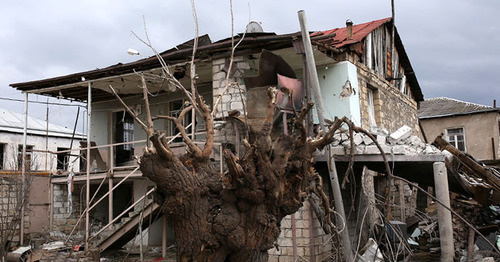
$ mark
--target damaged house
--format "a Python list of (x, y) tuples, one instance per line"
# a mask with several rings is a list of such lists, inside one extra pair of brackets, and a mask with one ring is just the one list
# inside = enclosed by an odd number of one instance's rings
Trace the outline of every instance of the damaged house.
[[(346, 117), (356, 125), (370, 131), (385, 154), (381, 154), (380, 149), (369, 136), (340, 130), (331, 148), (342, 190), (345, 212), (343, 237), (347, 242), (342, 243), (346, 257), (360, 252), (375, 231), (385, 228), (375, 210), (386, 187), (391, 191), (392, 217), (395, 227), (401, 228), (418, 223), (418, 214), (424, 212), (430, 202), (426, 195), (418, 194), (416, 185), (425, 188), (434, 186), (433, 163), (444, 161), (444, 155), (434, 147), (422, 142), (417, 115), (418, 104), (423, 100), (423, 95), (399, 35), (393, 26), (390, 17), (357, 25), (347, 21), (346, 27), (314, 32), (310, 35), (326, 118), (330, 119)], [(68, 195), (68, 175), (51, 174), (52, 216), (52, 228), (68, 235), (80, 234), (91, 245), (102, 251), (119, 248), (128, 243), (163, 247), (163, 255), (175, 236), (162, 216), (159, 206), (151, 200), (155, 184), (143, 176), (136, 161), (142, 156), (146, 143), (146, 133), (114, 96), (110, 86), (121, 96), (130, 109), (144, 121), (146, 116), (142, 95), (140, 74), (145, 75), (151, 97), (149, 101), (152, 115), (178, 116), (189, 104), (183, 93), (173, 83), (162, 78), (162, 68), (156, 56), (133, 62), (57, 77), (29, 82), (10, 84), (14, 88), (25, 93), (67, 98), (87, 103), (89, 118), (88, 139), (90, 147), (83, 143), (78, 153), (85, 160), (80, 172), (75, 172), (70, 184), (72, 189)], [(233, 60), (229, 59), (232, 43), (231, 38), (212, 42), (208, 35), (199, 36), (195, 62), (197, 90), (207, 104), (220, 108), (216, 116), (214, 150), (211, 157), (221, 173), (225, 170), (221, 151), (228, 148), (237, 155), (243, 155), (245, 133), (239, 124), (243, 119), (256, 126), (262, 110), (261, 99), (266, 86), (280, 86), (297, 95), (291, 102), (278, 95), (278, 117), (274, 120), (284, 133), (288, 127), (288, 117), (296, 106), (300, 107), (304, 101), (313, 100), (310, 92), (305, 53), (300, 32), (281, 35), (268, 32), (253, 32), (237, 35), (234, 41), (241, 41), (235, 51)], [(271, 261), (304, 258), (310, 261), (321, 261), (341, 254), (339, 238), (326, 233), (317, 217), (321, 216), (307, 200), (298, 212), (284, 218), (281, 224), (281, 234), (274, 249), (269, 250)], [(194, 41), (191, 40), (159, 54), (167, 63), (175, 78), (186, 87), (193, 77), (189, 67)], [(206, 135), (200, 116), (191, 110), (184, 118), (183, 125), (195, 143), (204, 143)], [(186, 148), (177, 128), (171, 121), (159, 120), (154, 123), (155, 127), (166, 130), (171, 149), (179, 154), (186, 153)], [(325, 191), (333, 198), (329, 152), (316, 152), (315, 167), (323, 178)], [(392, 173), (412, 181), (388, 183), (382, 174), (386, 169), (390, 162)], [(226, 79), (233, 83), (225, 93)], [(54, 208), (58, 206), (67, 207), (70, 198), (73, 208)], [(399, 254), (408, 255), (412, 252), (405, 250)], [(135, 233), (139, 231), (143, 235), (139, 238)]]

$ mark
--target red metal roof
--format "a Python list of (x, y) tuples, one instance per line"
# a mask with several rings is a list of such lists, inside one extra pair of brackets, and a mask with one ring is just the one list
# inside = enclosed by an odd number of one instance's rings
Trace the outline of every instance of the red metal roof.
[(324, 44), (336, 48), (340, 48), (350, 44), (353, 44), (359, 42), (371, 32), (380, 26), (386, 23), (391, 21), (391, 17), (365, 23), (356, 25), (353, 25), (353, 34), (351, 38), (347, 40), (347, 28), (337, 28), (329, 30), (323, 31), (319, 31), (312, 34), (311, 33), (311, 37), (316, 36), (325, 36), (332, 35), (332, 38), (328, 37), (319, 41)]

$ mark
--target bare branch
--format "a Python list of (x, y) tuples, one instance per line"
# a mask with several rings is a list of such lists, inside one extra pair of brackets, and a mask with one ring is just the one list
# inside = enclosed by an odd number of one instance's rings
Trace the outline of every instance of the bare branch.
[(311, 142), (311, 146), (315, 149), (322, 149), (333, 141), (333, 137), (334, 133), (337, 129), (339, 129), (343, 122), (341, 119), (335, 118), (334, 122), (333, 123), (325, 134), (319, 139), (312, 141)]
[[(143, 92), (143, 97), (145, 108), (146, 113), (147, 129), (146, 131), (148, 140), (152, 137), (154, 130), (154, 124), (151, 116), (149, 99), (148, 96), (148, 91), (145, 79), (143, 75), (141, 75), (141, 79)], [(146, 151), (150, 149), (149, 145), (151, 144), (148, 142), (148, 147), (146, 147)]]
[(172, 121), (175, 125), (185, 142), (185, 143), (191, 151), (197, 158), (201, 158), (202, 156), (202, 151), (192, 140), (187, 133), (185, 128), (183, 124), (183, 119), (186, 113), (193, 109), (192, 105), (183, 109), (180, 114), (178, 118), (173, 117), (164, 115), (159, 115), (153, 118), (154, 120), (159, 119), (166, 119)]
[(109, 87), (112, 92), (117, 99), (125, 110), (133, 117), (135, 121), (137, 121), (145, 131), (148, 132), (148, 128), (138, 117), (126, 104), (120, 97), (115, 90), (110, 84)]

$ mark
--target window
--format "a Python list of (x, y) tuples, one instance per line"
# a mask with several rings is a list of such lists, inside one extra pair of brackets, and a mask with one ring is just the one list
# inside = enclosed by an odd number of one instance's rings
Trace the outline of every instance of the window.
[[(62, 153), (58, 153), (57, 156), (57, 169), (60, 170), (68, 170), (69, 158), (69, 152), (66, 152)], [(62, 148), (58, 147), (57, 150), (57, 151), (61, 151), (70, 150), (67, 148)]]
[(375, 114), (374, 97), (374, 92), (372, 89), (368, 88), (367, 87), (367, 91), (368, 109), (368, 113), (369, 123), (370, 127), (373, 127), (377, 125), (376, 122)]
[[(31, 162), (32, 156), (33, 146), (27, 145), (26, 148), (26, 170), (31, 170)], [(17, 156), (18, 164), (18, 170), (22, 170), (23, 158), (23, 145), (18, 145), (18, 158)]]
[[(124, 111), (114, 113), (115, 133), (114, 139), (114, 143), (133, 142), (134, 140), (134, 121), (132, 116), (128, 112)], [(126, 144), (122, 145), (116, 146), (115, 155), (116, 153), (116, 165), (119, 166), (124, 164), (129, 161), (133, 160), (134, 152), (134, 144)]]
[(449, 143), (461, 151), (466, 151), (465, 141), (464, 128), (449, 128), (451, 129), (446, 129), (447, 138)]
[[(185, 107), (185, 100), (174, 100), (176, 101), (171, 101), (169, 105), (169, 115), (173, 117), (177, 118)], [(171, 121), (169, 121), (169, 135), (173, 136), (178, 135), (179, 131), (175, 126), (175, 124)], [(183, 121), (183, 124), (185, 127), (191, 123), (192, 121), (191, 111), (190, 111), (185, 114)], [(173, 142), (181, 142), (183, 138), (179, 136), (179, 137), (174, 140)], [(190, 133), (190, 129), (187, 129), (186, 132)]]
[(3, 170), (4, 168), (4, 156), (5, 144), (0, 144), (0, 170)]

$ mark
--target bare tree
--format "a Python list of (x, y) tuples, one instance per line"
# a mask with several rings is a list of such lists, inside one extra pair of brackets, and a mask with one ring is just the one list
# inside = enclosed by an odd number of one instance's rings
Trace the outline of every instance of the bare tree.
[[(32, 175), (38, 167), (37, 162), (36, 155), (33, 155), (31, 159), (25, 163), (30, 167), (26, 168), (27, 172), (23, 182), (23, 177), (19, 173), (21, 169), (19, 156), (16, 147), (12, 146), (10, 161), (7, 165), (10, 166), (13, 171), (18, 171), (11, 174), (1, 175), (0, 178), (0, 258), (6, 260), (7, 254), (11, 247), (11, 245), (14, 241), (16, 236), (19, 236), (22, 219), (21, 218), (21, 209), (25, 207), (25, 214), (27, 214), (28, 200), (32, 179)], [(23, 184), (24, 182), (24, 191), (23, 188)]]

